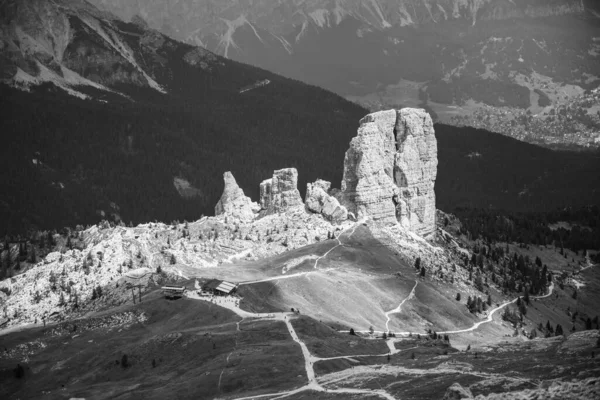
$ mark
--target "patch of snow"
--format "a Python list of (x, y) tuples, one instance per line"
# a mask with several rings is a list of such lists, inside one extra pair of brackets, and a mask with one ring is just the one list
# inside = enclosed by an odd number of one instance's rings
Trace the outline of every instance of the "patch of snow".
[(294, 53), (293, 52), (292, 46), (284, 37), (271, 33), (272, 36), (280, 42), (286, 51), (290, 54)]
[(295, 40), (295, 42), (298, 42), (305, 33), (308, 26), (308, 21), (304, 21), (301, 28), (300, 32), (296, 35)]
[(220, 40), (217, 46), (217, 49), (222, 49), (223, 55), (226, 59), (228, 56), (229, 48), (232, 47), (239, 50), (239, 46), (235, 42), (233, 39), (236, 30), (247, 22), (245, 15), (240, 15), (239, 17), (232, 21), (220, 18), (227, 26), (227, 31), (222, 35)]
[(411, 16), (408, 12), (404, 4), (403, 3), (399, 5), (398, 11), (400, 18), (400, 26), (404, 26), (413, 25), (414, 23)]
[(377, 0), (369, 0), (371, 1), (367, 4), (370, 4), (371, 8), (366, 5), (365, 5), (373, 15), (377, 18), (379, 18), (381, 26), (384, 28), (391, 28), (391, 23), (387, 22), (384, 16), (380, 6)]
[(318, 9), (313, 11), (308, 14), (315, 24), (321, 28), (328, 27), (330, 26), (329, 17), (330, 13), (328, 10), (324, 9)]
[(441, 11), (443, 15), (445, 20), (449, 19), (448, 18), (448, 16), (445, 10), (442, 6), (441, 4), (437, 4), (438, 9)]

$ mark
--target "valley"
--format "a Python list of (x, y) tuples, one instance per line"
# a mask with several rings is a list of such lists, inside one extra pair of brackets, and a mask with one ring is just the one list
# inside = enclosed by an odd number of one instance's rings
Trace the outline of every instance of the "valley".
[(133, 2), (117, 0), (5, 0), (0, 5), (0, 128), (4, 135), (0, 159), (0, 399), (190, 399), (233, 400), (267, 399), (506, 400), (562, 399), (581, 400), (600, 398), (600, 189), (598, 44), (600, 8), (589, 0), (292, 0), (190, 0)]
[[(207, 0), (195, 1), (181, 0), (167, 7), (156, 1), (136, 3), (120, 0), (93, 0), (98, 7), (114, 13), (124, 20), (139, 21), (172, 37), (207, 49), (228, 58), (258, 66), (301, 81), (327, 88), (373, 111), (404, 107), (424, 107), (434, 114), (435, 121), (448, 124), (481, 128), (552, 148), (597, 149), (599, 144), (598, 98), (589, 94), (600, 84), (598, 68), (600, 25), (598, 3), (593, 1), (565, 0), (466, 1), (458, 0), (355, 0), (274, 2), (221, 1)], [(556, 117), (562, 109), (568, 111), (563, 121)], [(582, 96), (593, 102), (582, 107)]]

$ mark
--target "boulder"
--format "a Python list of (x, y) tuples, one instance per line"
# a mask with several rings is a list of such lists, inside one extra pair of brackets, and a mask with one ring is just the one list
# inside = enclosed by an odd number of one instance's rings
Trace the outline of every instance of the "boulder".
[(215, 207), (215, 215), (223, 215), (230, 216), (241, 221), (250, 221), (254, 219), (255, 213), (259, 208), (257, 204), (252, 202), (250, 198), (246, 196), (243, 191), (238, 185), (233, 175), (229, 172), (224, 172), (224, 191), (219, 201)]
[(437, 173), (437, 143), (434, 135), (433, 124), (430, 117), (423, 109), (408, 109), (383, 111), (370, 114), (361, 120), (357, 136), (352, 139), (344, 160), (344, 174), (339, 197), (343, 205), (358, 218), (369, 217), (378, 222), (387, 225), (400, 223), (405, 228), (425, 237), (432, 235), (435, 231), (435, 199), (434, 186)]
[(330, 196), (327, 194), (331, 185), (330, 182), (319, 179), (316, 182), (307, 184), (307, 189), (305, 199), (305, 204), (307, 209), (312, 212), (317, 213), (321, 213), (325, 199)]
[(274, 171), (273, 178), (262, 182), (260, 186), (261, 208), (268, 211), (268, 213), (282, 213), (292, 208), (302, 206), (303, 204), (300, 194), (297, 188), (298, 174), (296, 168), (286, 168)]
[(461, 386), (459, 383), (455, 383), (449, 387), (445, 393), (443, 400), (453, 400), (470, 399), (474, 398), (470, 390)]
[(307, 189), (305, 203), (307, 210), (316, 213), (320, 213), (328, 220), (334, 223), (340, 223), (348, 219), (348, 213), (346, 208), (340, 204), (336, 198), (329, 194), (328, 194), (331, 183), (323, 180), (317, 180), (316, 182), (307, 184)]

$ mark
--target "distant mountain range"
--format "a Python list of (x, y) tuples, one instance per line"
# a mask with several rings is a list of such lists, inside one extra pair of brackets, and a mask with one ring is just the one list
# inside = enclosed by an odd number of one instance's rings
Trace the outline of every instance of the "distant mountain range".
[[(92, 223), (104, 218), (137, 222), (157, 220), (194, 219), (211, 213), (223, 189), (222, 172), (232, 171), (241, 187), (254, 199), (258, 198), (258, 183), (272, 175), (272, 170), (290, 166), (299, 170), (299, 188), (303, 193), (306, 183), (322, 177), (337, 186), (341, 180), (344, 152), (367, 110), (324, 90), (219, 56), (207, 50), (172, 39), (139, 21), (127, 23), (83, 1), (6, 1), (0, 5), (1, 27), (0, 68), (4, 85), (0, 85), (0, 106), (4, 113), (0, 123), (5, 145), (0, 146), (0, 219), (3, 232), (23, 232), (30, 228), (52, 228)], [(542, 149), (480, 131), (438, 126), (440, 172), (436, 189), (439, 205), (450, 211), (457, 206), (535, 210), (549, 209), (562, 205), (583, 205), (598, 202), (597, 183), (598, 158), (593, 154), (572, 155)], [(558, 192), (553, 182), (568, 182), (570, 189)], [(517, 163), (511, 161), (512, 154), (522, 154)], [(478, 151), (482, 158), (467, 158)]]
[(222, 173), (230, 169), (248, 193), (258, 196), (257, 184), (281, 167), (297, 167), (301, 172), (301, 188), (318, 177), (340, 182), (343, 150), (356, 131), (358, 121), (368, 111), (330, 92), (223, 58), (201, 48), (179, 42), (142, 25), (123, 22), (85, 2), (64, 0), (56, 1), (18, 0), (0, 4), (1, 26), (0, 68), (5, 86), (0, 87), (3, 115), (0, 125), (5, 144), (0, 151), (2, 193), (0, 197), (0, 218), (6, 231), (18, 232), (31, 227), (53, 227), (93, 222), (103, 218), (131, 221), (194, 219), (212, 212), (222, 189)]
[[(597, 66), (600, 61), (600, 4), (592, 0), (326, 0), (305, 1), (182, 0), (165, 3), (161, 1), (91, 0), (96, 4), (124, 19), (146, 23), (174, 38), (203, 47), (229, 58), (254, 65), (337, 92), (372, 110), (402, 106), (426, 106), (441, 122), (458, 123), (484, 108), (489, 115), (501, 109), (518, 127), (500, 132), (530, 141), (550, 145), (556, 144), (556, 136), (541, 139), (537, 134), (523, 134), (528, 126), (519, 119), (520, 111), (528, 111), (545, 119), (555, 107), (600, 86), (600, 77)], [(596, 119), (582, 130), (569, 130), (559, 143), (599, 146), (600, 121)], [(485, 128), (496, 129), (491, 122)]]

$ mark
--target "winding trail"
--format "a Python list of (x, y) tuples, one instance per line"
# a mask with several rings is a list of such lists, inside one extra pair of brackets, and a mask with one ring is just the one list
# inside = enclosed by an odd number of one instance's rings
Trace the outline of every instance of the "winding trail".
[[(313, 356), (304, 342), (298, 336), (290, 320), (295, 318), (295, 314), (291, 312), (265, 313), (250, 313), (239, 308), (237, 304), (237, 300), (232, 298), (216, 298), (211, 300), (198, 296), (193, 293), (186, 293), (187, 297), (215, 303), (234, 312), (243, 319), (246, 318), (255, 318), (265, 320), (278, 320), (284, 322), (292, 339), (300, 345), (304, 358), (306, 375), (308, 380), (307, 384), (294, 390), (282, 392), (238, 398), (237, 400), (244, 400), (264, 398), (268, 398), (277, 399), (287, 397), (300, 392), (311, 390), (321, 392), (377, 395), (388, 400), (396, 400), (393, 396), (383, 390), (357, 389), (349, 388), (331, 389), (321, 386), (316, 377), (314, 370), (314, 363), (320, 361), (342, 358), (347, 358), (370, 357), (375, 355), (353, 355), (327, 358), (322, 358)], [(221, 372), (218, 384), (220, 388), (224, 368)], [(228, 362), (229, 358), (233, 352), (228, 355), (226, 362)], [(376, 355), (377, 356), (386, 356), (387, 354)], [(239, 329), (239, 321), (237, 324)]]
[[(473, 331), (478, 328), (482, 325), (491, 322), (493, 318), (494, 313), (515, 302), (516, 302), (519, 297), (518, 297), (510, 301), (508, 301), (493, 309), (488, 313), (488, 317), (485, 320), (475, 323), (472, 327), (460, 330), (440, 332), (436, 332), (439, 334), (453, 334), (469, 332)], [(548, 289), (549, 289), (547, 294), (539, 296), (531, 296), (532, 299), (540, 299), (549, 297), (553, 293), (554, 287), (554, 283), (552, 282)]]
[[(343, 244), (340, 239), (342, 235), (351, 227), (347, 228), (338, 235), (338, 237), (334, 238), (337, 240), (338, 244), (334, 246), (324, 254), (316, 259), (314, 265), (314, 269), (316, 269), (319, 261), (324, 258), (331, 252), (335, 249), (341, 246), (343, 246)], [(348, 239), (349, 238), (353, 235), (356, 230), (356, 228), (360, 225), (365, 222), (365, 219), (362, 219), (358, 221), (352, 226), (352, 232), (348, 235)]]
[[(344, 246), (340, 239), (345, 232), (352, 228), (352, 232), (348, 236), (348, 238), (352, 236), (359, 225), (365, 222), (365, 219), (361, 219), (352, 226), (347, 228), (340, 233), (335, 239), (338, 243), (321, 256), (316, 258), (314, 264), (313, 269), (317, 269), (317, 266), (320, 260), (328, 256), (332, 251), (341, 246)], [(309, 275), (315, 271), (306, 271), (302, 272), (286, 275), (288, 274), (255, 280), (238, 282), (238, 285), (246, 285), (279, 280), (292, 278)], [(331, 269), (325, 269), (320, 271), (327, 271)]]
[[(389, 353), (373, 355), (352, 355), (321, 358), (312, 355), (307, 346), (298, 336), (290, 320), (297, 317), (291, 312), (263, 313), (251, 313), (239, 308), (237, 299), (231, 298), (219, 298), (209, 299), (199, 296), (193, 292), (187, 292), (186, 296), (214, 303), (231, 310), (243, 319), (248, 318), (255, 318), (263, 320), (278, 320), (284, 322), (293, 341), (300, 346), (303, 356), (308, 384), (293, 390), (238, 398), (235, 400), (244, 400), (268, 398), (272, 400), (285, 398), (301, 392), (310, 390), (318, 392), (375, 395), (390, 400), (396, 400), (394, 396), (383, 390), (344, 388), (332, 389), (322, 386), (346, 379), (344, 378), (319, 382), (314, 371), (314, 363), (327, 360), (387, 356), (401, 352), (395, 348), (395, 343), (400, 340), (394, 337), (387, 339), (386, 343), (389, 349)], [(508, 305), (516, 302), (517, 298), (502, 304), (491, 310), (485, 320), (474, 323), (471, 327), (461, 330), (438, 332), (438, 334), (454, 334), (474, 331), (484, 324), (492, 322), (494, 314)], [(400, 313), (405, 302), (413, 298), (419, 281), (415, 279), (415, 284), (407, 297), (401, 301), (397, 307), (384, 313), (386, 318), (385, 331), (380, 333), (389, 332), (390, 314)], [(241, 282), (240, 285), (244, 285), (308, 275), (311, 271), (294, 274), (274, 277), (253, 281)], [(349, 228), (336, 237), (338, 244), (330, 249), (324, 254), (315, 260), (314, 269), (316, 269), (319, 261), (324, 258), (336, 248), (343, 245), (340, 238)], [(539, 296), (531, 296), (532, 300), (546, 298), (552, 295), (555, 283), (551, 283), (547, 294)], [(431, 373), (430, 369), (417, 371), (407, 370), (411, 373)], [(354, 233), (361, 221), (354, 225), (349, 237)], [(221, 372), (218, 385), (220, 389), (222, 376), (226, 366)], [(409, 335), (411, 332), (398, 332), (399, 335)], [(235, 350), (227, 356), (226, 364)], [(237, 330), (240, 330), (239, 325), (241, 321), (237, 321)], [(432, 372), (440, 373), (440, 369), (436, 369)], [(353, 376), (354, 370), (347, 373)], [(374, 371), (380, 373), (385, 373), (385, 371)], [(375, 372), (370, 368), (368, 372)], [(454, 369), (450, 373), (457, 373)]]
[[(348, 388), (328, 389), (319, 384), (314, 371), (314, 363), (327, 360), (379, 356), (387, 356), (388, 353), (377, 355), (353, 355), (323, 358), (313, 356), (306, 345), (298, 336), (290, 320), (295, 318), (295, 314), (291, 312), (265, 313), (251, 313), (239, 308), (237, 300), (232, 298), (217, 298), (210, 299), (211, 302), (231, 310), (243, 319), (248, 318), (256, 318), (266, 320), (279, 320), (284, 322), (292, 339), (300, 346), (304, 357), (306, 375), (308, 380), (307, 384), (294, 390), (239, 398), (236, 400), (245, 400), (265, 398), (280, 399), (305, 391), (310, 390), (319, 392), (376, 395), (385, 399), (392, 400), (397, 400), (384, 390), (360, 389)], [(240, 285), (283, 279), (306, 275), (311, 272), (300, 273), (275, 277), (254, 281), (241, 282)], [(343, 245), (340, 238), (349, 228), (341, 233), (336, 239), (339, 243), (326, 252), (326, 253), (315, 260), (314, 268), (317, 268), (318, 261), (325, 257), (336, 248)], [(192, 292), (185, 295), (191, 298), (207, 301), (207, 298), (201, 297)], [(352, 235), (358, 226), (363, 221), (358, 221), (353, 227), (352, 231), (348, 237)], [(218, 383), (219, 389), (225, 367), (221, 372)], [(237, 321), (237, 330), (239, 330), (239, 323), (242, 321)], [(226, 362), (228, 362), (233, 350), (228, 356)], [(408, 299), (407, 297), (398, 308)], [(411, 293), (414, 294), (414, 287)]]
[(385, 314), (386, 317), (385, 332), (389, 332), (389, 324), (391, 320), (390, 315), (393, 314), (398, 313), (400, 312), (402, 307), (405, 302), (414, 297), (415, 291), (418, 284), (418, 280), (415, 280), (415, 284), (408, 296), (394, 309), (387, 312)]

